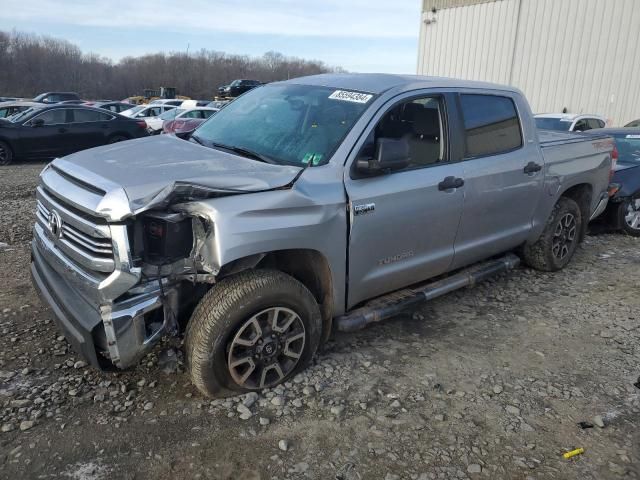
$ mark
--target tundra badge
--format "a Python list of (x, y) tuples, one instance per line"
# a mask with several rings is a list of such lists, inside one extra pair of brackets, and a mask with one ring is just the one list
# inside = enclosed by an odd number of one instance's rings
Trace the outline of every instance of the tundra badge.
[(368, 204), (354, 205), (354, 216), (357, 216), (367, 214), (373, 212), (375, 209), (375, 203), (366, 203)]

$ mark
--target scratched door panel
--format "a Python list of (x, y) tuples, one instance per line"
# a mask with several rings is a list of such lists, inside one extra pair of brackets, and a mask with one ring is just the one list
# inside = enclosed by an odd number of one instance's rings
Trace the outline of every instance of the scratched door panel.
[(397, 289), (446, 272), (453, 259), (453, 247), (463, 205), (463, 188), (440, 191), (438, 184), (447, 177), (462, 177), (462, 168), (460, 164), (453, 163), (394, 173), (376, 177), (356, 180), (347, 179), (346, 185), (350, 201), (351, 222), (349, 254), (349, 307), (369, 298)]

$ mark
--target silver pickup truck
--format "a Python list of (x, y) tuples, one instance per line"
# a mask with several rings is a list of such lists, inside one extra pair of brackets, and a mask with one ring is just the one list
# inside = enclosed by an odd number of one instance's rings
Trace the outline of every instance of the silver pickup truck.
[(538, 131), (525, 97), (515, 88), (448, 79), (374, 74), (338, 74), (314, 76), (261, 86), (239, 97), (202, 125), (188, 141), (165, 135), (92, 149), (54, 160), (43, 170), (37, 192), (37, 218), (32, 249), (32, 279), (70, 343), (97, 368), (131, 367), (164, 335), (183, 335), (192, 382), (207, 396), (271, 387), (289, 378), (306, 365), (333, 329), (352, 331), (394, 315), (404, 309), (524, 263), (549, 272), (566, 266), (584, 235), (587, 223), (607, 206), (613, 144), (609, 137)]

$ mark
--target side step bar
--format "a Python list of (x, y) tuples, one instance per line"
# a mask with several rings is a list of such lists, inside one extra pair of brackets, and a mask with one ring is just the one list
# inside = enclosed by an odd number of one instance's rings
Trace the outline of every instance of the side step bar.
[(519, 265), (520, 261), (519, 257), (511, 253), (501, 258), (473, 266), (458, 273), (434, 282), (392, 293), (371, 301), (363, 306), (335, 319), (338, 331), (350, 332), (362, 329), (372, 323), (376, 323), (397, 315), (403, 311), (458, 289), (473, 285), (495, 275), (512, 269)]

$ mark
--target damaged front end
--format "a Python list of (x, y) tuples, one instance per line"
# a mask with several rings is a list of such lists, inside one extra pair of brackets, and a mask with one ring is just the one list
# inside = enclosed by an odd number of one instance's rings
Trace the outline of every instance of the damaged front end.
[(34, 229), (31, 272), (34, 284), (42, 297), (52, 308), (58, 325), (74, 348), (97, 368), (126, 368), (135, 364), (165, 333), (175, 335), (180, 331), (179, 319), (190, 311), (220, 270), (213, 252), (215, 229), (211, 220), (201, 215), (171, 210), (174, 204), (195, 199), (219, 197), (252, 191), (229, 188), (220, 189), (183, 182), (175, 182), (146, 196), (146, 201), (130, 199), (125, 189), (102, 178), (92, 178), (89, 171), (58, 159), (42, 171), (40, 184), (37, 189), (37, 219)]

